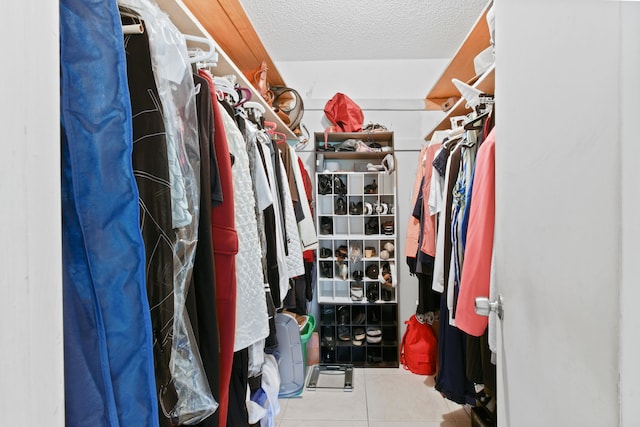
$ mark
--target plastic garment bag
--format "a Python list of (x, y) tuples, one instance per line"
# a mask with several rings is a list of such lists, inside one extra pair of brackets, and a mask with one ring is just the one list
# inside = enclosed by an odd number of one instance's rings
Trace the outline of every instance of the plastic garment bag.
[(146, 0), (121, 0), (118, 4), (132, 9), (143, 19), (148, 34), (152, 67), (163, 108), (166, 133), (169, 162), (171, 184), (173, 224), (176, 235), (174, 250), (174, 315), (172, 353), (170, 368), (179, 402), (173, 407), (164, 407), (161, 395), (159, 402), (165, 415), (175, 424), (195, 424), (213, 414), (218, 406), (211, 394), (185, 307), (186, 295), (191, 278), (196, 248), (199, 204), (199, 146), (194, 84), (184, 37), (156, 4)]
[(60, 54), (61, 76), (63, 267), (66, 426), (158, 426), (158, 412), (155, 388), (151, 328), (145, 287), (144, 250), (139, 227), (138, 195), (131, 166), (131, 117), (121, 25), (116, 3), (104, 0), (60, 0)]

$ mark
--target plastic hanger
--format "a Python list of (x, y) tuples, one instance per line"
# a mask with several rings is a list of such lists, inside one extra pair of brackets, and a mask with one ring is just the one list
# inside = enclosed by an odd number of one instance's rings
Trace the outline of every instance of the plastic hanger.
[(480, 96), (483, 92), (459, 80), (455, 78), (451, 80), (461, 94), (463, 98), (467, 101), (466, 108), (475, 109), (480, 103)]
[(196, 63), (207, 61), (217, 63), (218, 58), (218, 54), (214, 43), (211, 39), (205, 37), (201, 37), (189, 35), (184, 35), (185, 40), (207, 45), (209, 47), (209, 51), (204, 51), (200, 49), (196, 49), (196, 54), (190, 58), (190, 62), (195, 64)]
[(483, 128), (485, 119), (489, 116), (491, 110), (488, 110), (481, 114), (470, 120), (463, 126), (465, 131), (466, 130), (479, 130)]
[(265, 130), (266, 130), (270, 133), (274, 132), (277, 128), (277, 124), (274, 122), (268, 121), (264, 121), (263, 126), (264, 124)]
[(236, 91), (231, 82), (227, 79), (223, 77), (217, 77), (217, 76), (213, 78), (215, 88), (217, 93), (223, 93), (223, 99), (227, 99), (227, 96), (231, 98), (230, 101), (228, 98), (227, 100), (230, 104), (234, 106), (240, 102), (239, 95)]
[(240, 87), (236, 87), (235, 89), (240, 99), (234, 106), (235, 107), (240, 107), (242, 106), (251, 99), (252, 95), (251, 91), (247, 88)]

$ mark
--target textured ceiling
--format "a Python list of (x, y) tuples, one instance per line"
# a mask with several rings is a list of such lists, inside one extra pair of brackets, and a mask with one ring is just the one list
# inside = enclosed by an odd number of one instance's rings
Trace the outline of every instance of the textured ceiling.
[(272, 59), (276, 61), (311, 61), (377, 59), (417, 59), (450, 58), (458, 47), (486, 4), (486, 0), (287, 0), (240, 0)]

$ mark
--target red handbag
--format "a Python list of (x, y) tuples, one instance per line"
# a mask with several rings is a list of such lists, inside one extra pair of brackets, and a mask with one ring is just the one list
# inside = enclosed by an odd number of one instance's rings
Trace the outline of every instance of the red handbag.
[(327, 118), (334, 126), (330, 127), (325, 130), (325, 147), (326, 149), (328, 132), (358, 132), (362, 131), (362, 125), (364, 120), (364, 116), (361, 108), (351, 99), (346, 95), (342, 93), (336, 93), (326, 104), (324, 108), (324, 112)]
[(414, 313), (408, 321), (404, 321), (407, 327), (402, 339), (400, 354), (400, 362), (406, 370), (407, 369), (416, 374), (423, 375), (432, 375), (436, 373), (437, 357), (437, 341), (432, 328), (429, 324), (419, 322)]

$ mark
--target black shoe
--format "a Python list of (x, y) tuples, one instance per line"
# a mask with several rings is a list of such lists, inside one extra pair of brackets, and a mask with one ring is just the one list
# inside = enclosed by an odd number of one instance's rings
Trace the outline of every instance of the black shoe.
[(365, 225), (365, 234), (368, 235), (379, 234), (380, 232), (379, 224), (378, 219), (377, 217), (373, 217), (369, 219)]
[(335, 214), (338, 215), (344, 215), (347, 213), (346, 202), (344, 198), (339, 196), (336, 200), (335, 205)]
[(329, 278), (333, 278), (333, 262), (331, 261), (324, 261), (320, 262), (320, 270), (322, 277)]
[(331, 305), (323, 305), (321, 315), (322, 323), (326, 325), (329, 324), (334, 324), (335, 322), (335, 306)]
[(320, 229), (320, 233), (324, 235), (334, 234), (333, 233), (333, 223), (332, 218), (328, 217), (323, 217), (321, 218)]
[(324, 247), (320, 249), (320, 258), (327, 258), (331, 257), (332, 253), (330, 248), (329, 248)]
[(325, 327), (323, 332), (322, 341), (322, 345), (330, 350), (333, 350), (335, 346), (335, 340), (333, 334), (333, 329), (330, 327)]
[(347, 306), (342, 306), (338, 307), (338, 324), (341, 325), (345, 325), (349, 324), (349, 307)]
[(352, 320), (352, 324), (355, 325), (361, 325), (365, 323), (366, 317), (364, 311), (362, 311), (356, 315)]
[(383, 286), (382, 290), (381, 291), (381, 296), (383, 301), (387, 301), (387, 302), (392, 300), (392, 291), (388, 289), (387, 289)]
[(326, 175), (319, 175), (318, 180), (318, 193), (322, 195), (331, 194), (332, 194), (332, 181), (330, 176)]
[(378, 283), (369, 283), (367, 287), (367, 299), (371, 304), (379, 299), (379, 288)]
[(363, 212), (363, 206), (362, 202), (351, 202), (349, 211), (350, 215), (361, 215)]
[(345, 184), (339, 176), (334, 176), (333, 180), (334, 192), (335, 194), (344, 195), (347, 193), (347, 189)]
[(379, 276), (379, 268), (377, 264), (370, 264), (366, 269), (366, 274), (368, 278), (373, 280), (377, 280), (379, 279), (378, 274)]

